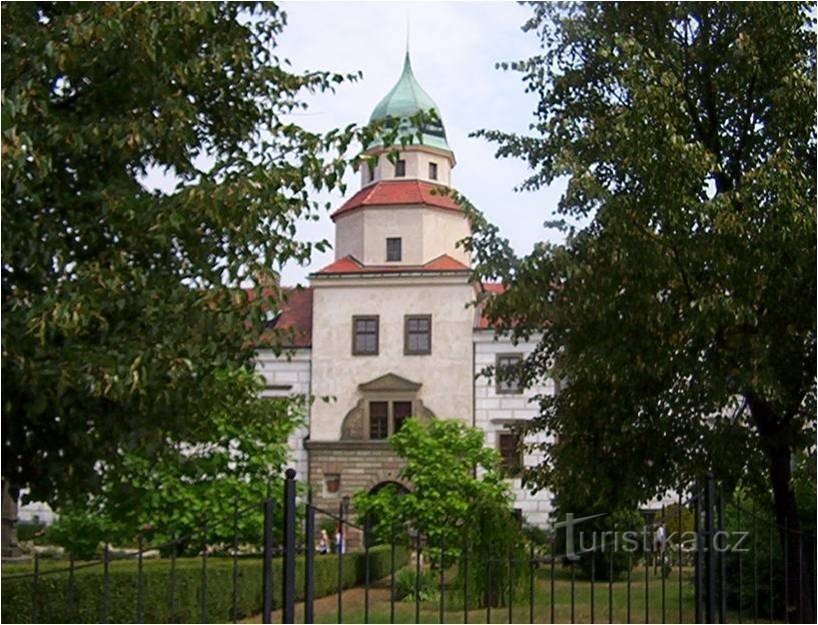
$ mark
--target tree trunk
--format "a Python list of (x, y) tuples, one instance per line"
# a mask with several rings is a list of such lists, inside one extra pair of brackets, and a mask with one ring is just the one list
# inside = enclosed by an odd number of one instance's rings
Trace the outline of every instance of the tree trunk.
[(786, 602), (786, 622), (815, 622), (815, 608), (812, 591), (815, 587), (815, 567), (814, 548), (805, 541), (806, 536), (802, 534), (796, 498), (792, 483), (792, 450), (789, 423), (779, 417), (769, 404), (753, 393), (747, 393), (746, 398), (768, 462), (770, 481), (772, 488), (774, 508), (779, 537), (786, 562), (784, 571), (786, 588), (781, 588)]

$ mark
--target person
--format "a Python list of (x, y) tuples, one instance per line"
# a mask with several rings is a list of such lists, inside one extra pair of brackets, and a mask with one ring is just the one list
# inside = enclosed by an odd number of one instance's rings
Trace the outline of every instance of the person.
[(345, 553), (345, 542), (344, 540), (342, 524), (340, 522), (336, 525), (335, 538), (335, 542), (336, 552), (341, 554)]
[(322, 555), (328, 554), (330, 549), (330, 545), (328, 533), (325, 529), (322, 529), (320, 533), (317, 549), (318, 553)]
[(664, 522), (660, 522), (656, 529), (654, 537), (654, 575), (657, 572), (660, 561), (664, 559), (664, 553), (666, 541), (666, 534)]

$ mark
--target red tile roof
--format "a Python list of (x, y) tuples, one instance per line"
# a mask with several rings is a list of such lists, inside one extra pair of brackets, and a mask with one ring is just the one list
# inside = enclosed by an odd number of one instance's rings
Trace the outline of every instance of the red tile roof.
[(465, 272), (469, 270), (467, 266), (451, 257), (444, 254), (422, 265), (365, 265), (352, 256), (347, 256), (337, 260), (319, 271), (314, 275), (347, 274), (394, 273), (413, 272)]
[[(475, 329), (485, 330), (493, 328), (490, 321), (485, 315), (485, 298), (477, 304), (475, 312)], [(479, 285), (475, 285), (475, 289), (479, 295), (488, 293), (493, 295), (502, 293), (506, 290), (506, 286), (501, 283), (496, 283), (484, 282)]]
[(331, 215), (333, 220), (339, 216), (365, 206), (406, 205), (426, 205), (448, 210), (461, 211), (461, 207), (448, 195), (448, 189), (443, 186), (417, 180), (390, 180), (375, 183), (360, 190)]
[(312, 336), (312, 321), (313, 293), (312, 288), (285, 288), (281, 289), (286, 301), (282, 301), (279, 314), (268, 324), (267, 329), (281, 331), (276, 338), (281, 341), (283, 346), (299, 348), (311, 346)]

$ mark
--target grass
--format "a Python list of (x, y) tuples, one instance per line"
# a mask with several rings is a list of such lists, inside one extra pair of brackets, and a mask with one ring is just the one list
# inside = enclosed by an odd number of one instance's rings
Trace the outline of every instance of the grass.
[[(644, 567), (635, 567), (631, 573), (630, 594), (630, 619), (628, 611), (628, 583), (624, 580), (611, 584), (613, 613), (609, 615), (609, 590), (607, 581), (595, 582), (593, 590), (593, 618), (592, 620), (591, 581), (576, 579), (573, 585), (573, 609), (570, 568), (557, 568), (554, 577), (554, 619), (551, 618), (551, 593), (550, 570), (542, 569), (535, 573), (534, 590), (533, 621), (539, 623), (584, 623), (631, 622), (635, 623), (694, 622), (693, 568), (683, 568), (681, 593), (682, 605), (681, 618), (679, 610), (679, 573), (677, 568), (664, 581), (664, 596), (665, 618), (662, 618), (663, 579), (650, 569), (646, 580)], [(517, 623), (530, 621), (531, 613), (527, 580), (516, 589), (511, 611), (506, 605), (500, 608), (469, 610), (468, 623)], [(369, 623), (391, 623), (389, 583), (388, 578), (374, 584), (369, 593)], [(441, 622), (439, 601), (419, 603), (419, 623), (464, 623), (463, 607), (447, 609), (445, 603), (454, 599), (448, 591), (444, 600), (444, 614)], [(340, 623), (365, 623), (365, 590), (359, 587), (345, 591), (342, 595), (342, 617)], [(314, 601), (315, 623), (338, 623), (337, 594)], [(411, 601), (395, 602), (394, 623), (415, 623), (415, 603)], [(303, 603), (296, 606), (296, 622), (303, 622)], [(273, 622), (281, 622), (281, 612), (273, 614)], [(258, 616), (246, 622), (260, 622)], [(647, 622), (645, 607), (647, 603), (648, 607)], [(455, 602), (462, 606), (462, 598)]]

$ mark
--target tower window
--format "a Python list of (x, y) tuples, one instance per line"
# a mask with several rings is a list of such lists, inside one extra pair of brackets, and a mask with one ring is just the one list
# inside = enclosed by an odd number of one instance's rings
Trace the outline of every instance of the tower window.
[(437, 163), (430, 162), (429, 165), (429, 179), (433, 180), (437, 180), (438, 178), (438, 167)]
[(395, 177), (406, 177), (406, 164), (405, 160), (401, 159), (396, 161), (395, 166)]
[(515, 369), (519, 366), (522, 361), (522, 356), (517, 354), (509, 355), (498, 355), (496, 363), (496, 380), (497, 378), (496, 391), (499, 394), (518, 394), (523, 391), (515, 377)]
[(369, 403), (370, 439), (385, 439), (389, 436), (388, 425), (389, 420), (388, 409), (388, 402), (382, 401), (374, 401)]
[(379, 318), (376, 316), (353, 316), (353, 340), (352, 351), (353, 355), (378, 355), (378, 330)]
[(415, 315), (405, 317), (405, 347), (404, 352), (408, 355), (419, 355), (431, 353), (431, 315)]
[(401, 261), (402, 257), (402, 239), (398, 237), (394, 238), (386, 238), (386, 259), (388, 262), (397, 261)]

